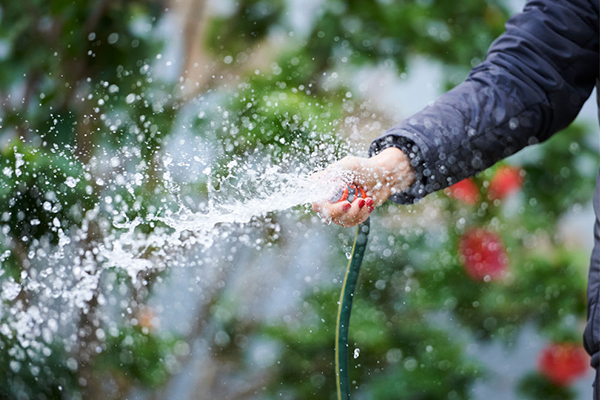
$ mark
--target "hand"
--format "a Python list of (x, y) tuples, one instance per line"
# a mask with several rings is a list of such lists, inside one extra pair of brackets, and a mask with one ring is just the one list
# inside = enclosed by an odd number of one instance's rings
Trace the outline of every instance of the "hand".
[(408, 188), (416, 179), (408, 158), (402, 150), (391, 146), (370, 158), (348, 156), (312, 176), (313, 179), (331, 184), (333, 181), (351, 183), (364, 189), (368, 197), (364, 199), (358, 198), (351, 203), (344, 201), (333, 203), (326, 200), (312, 203), (313, 209), (324, 219), (345, 227), (354, 226), (366, 220), (375, 207), (383, 203), (392, 195)]

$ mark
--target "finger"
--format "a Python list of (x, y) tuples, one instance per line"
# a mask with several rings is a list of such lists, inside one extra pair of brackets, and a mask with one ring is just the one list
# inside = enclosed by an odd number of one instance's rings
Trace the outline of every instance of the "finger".
[[(372, 211), (374, 206), (373, 207), (374, 201), (370, 198), (366, 198), (364, 199), (359, 199), (355, 201), (358, 203), (359, 210), (358, 213), (356, 217), (355, 225), (363, 222), (368, 218)], [(362, 202), (359, 200), (363, 200)]]
[(373, 198), (369, 197), (368, 197), (366, 198), (365, 199), (365, 203), (367, 210), (369, 214), (374, 210), (376, 204)]
[(312, 205), (313, 212), (320, 213), (322, 208), (320, 203), (314, 202), (310, 205)]
[(332, 215), (332, 221), (335, 223), (344, 227), (350, 227), (356, 225), (360, 223), (368, 218), (369, 213), (366, 207), (366, 202), (363, 198), (358, 198), (352, 202), (351, 207), (347, 211), (342, 213), (338, 215)]
[(327, 225), (335, 219), (339, 219), (339, 217), (345, 213), (351, 208), (351, 204), (346, 201), (343, 201), (335, 203), (326, 202), (318, 203), (314, 203), (313, 207), (318, 214), (324, 221)]
[(324, 208), (324, 203), (322, 202), (313, 202), (312, 205), (313, 211), (327, 224), (331, 223), (331, 219), (329, 210), (325, 209)]

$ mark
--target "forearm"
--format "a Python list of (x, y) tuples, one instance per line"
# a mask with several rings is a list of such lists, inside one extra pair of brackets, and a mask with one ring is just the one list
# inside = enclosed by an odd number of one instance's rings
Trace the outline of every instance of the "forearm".
[[(427, 194), (453, 184), (484, 169), (530, 144), (541, 142), (569, 124), (575, 117), (592, 90), (598, 71), (598, 33), (597, 3), (580, 0), (569, 2), (540, 1), (529, 1), (524, 12), (511, 19), (507, 25), (507, 32), (492, 45), (486, 61), (472, 71), (466, 82), (440, 97), (434, 104), (391, 129), (373, 143), (371, 150), (372, 155), (390, 146), (399, 147), (409, 155), (416, 176), (415, 184), (404, 193), (394, 197), (394, 201), (405, 203), (413, 202)], [(570, 20), (571, 24), (564, 24), (563, 20)]]

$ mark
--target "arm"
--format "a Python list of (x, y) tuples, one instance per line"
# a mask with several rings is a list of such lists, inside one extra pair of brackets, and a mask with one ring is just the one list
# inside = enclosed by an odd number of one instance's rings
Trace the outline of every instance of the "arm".
[(472, 70), (466, 81), (441, 97), (432, 105), (389, 130), (371, 145), (370, 154), (374, 155), (389, 147), (399, 147), (410, 157), (417, 181), (406, 190), (390, 198), (398, 203), (411, 203), (432, 192), (442, 189), (479, 172), (528, 145), (541, 142), (571, 123), (590, 94), (597, 77), (599, 65), (598, 40), (598, 1), (535, 0), (527, 3), (523, 12), (510, 19), (506, 26), (506, 32), (493, 43), (484, 62)]
[[(353, 157), (347, 158), (327, 169), (347, 171), (352, 175), (360, 177), (355, 183), (362, 184), (377, 205), (389, 198), (398, 203), (412, 203), (430, 193), (442, 189), (479, 172), (528, 145), (541, 142), (571, 123), (590, 94), (598, 75), (599, 64), (598, 37), (598, 0), (530, 0), (522, 12), (510, 19), (506, 25), (506, 32), (493, 43), (484, 62), (472, 70), (465, 82), (440, 97), (434, 104), (390, 129), (372, 143), (369, 154), (374, 158), (388, 148), (397, 148), (403, 151), (383, 158), (400, 163), (402, 168), (396, 168), (394, 162), (381, 163)], [(368, 214), (354, 204), (350, 207), (344, 204), (317, 203), (312, 206), (317, 210), (340, 225), (351, 226), (367, 218)], [(383, 171), (380, 165), (387, 165), (394, 170)], [(389, 180), (381, 180), (381, 176), (389, 176)]]

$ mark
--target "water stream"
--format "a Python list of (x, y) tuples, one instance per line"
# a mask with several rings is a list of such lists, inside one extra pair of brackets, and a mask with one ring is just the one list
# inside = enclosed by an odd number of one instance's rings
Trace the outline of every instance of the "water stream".
[[(31, 347), (43, 352), (52, 341), (55, 335), (59, 335), (68, 347), (77, 346), (76, 322), (82, 312), (87, 313), (93, 298), (102, 307), (122, 309), (115, 299), (103, 294), (108, 290), (119, 288), (112, 277), (106, 282), (105, 272), (128, 275), (134, 288), (140, 289), (148, 283), (147, 276), (167, 269), (180, 268), (186, 265), (198, 265), (209, 276), (210, 263), (205, 263), (197, 256), (214, 247), (225, 245), (232, 236), (241, 245), (259, 249), (264, 244), (251, 238), (252, 222), (271, 227), (276, 233), (280, 229), (276, 222), (260, 221), (273, 213), (284, 212), (311, 212), (309, 203), (331, 197), (336, 187), (332, 182), (315, 182), (299, 167), (296, 172), (286, 172), (280, 167), (266, 164), (261, 166), (238, 163), (231, 164), (228, 175), (216, 179), (210, 167), (204, 168), (202, 178), (206, 183), (208, 196), (202, 201), (191, 204), (182, 192), (192, 190), (173, 178), (173, 159), (168, 155), (163, 158), (162, 172), (163, 184), (166, 189), (160, 197), (161, 206), (155, 209), (150, 206), (145, 215), (139, 211), (134, 218), (129, 218), (127, 204), (120, 193), (127, 193), (136, 198), (135, 190), (146, 177), (134, 172), (106, 179), (99, 203), (85, 214), (80, 227), (65, 228), (58, 219), (53, 223), (59, 240), (55, 245), (45, 242), (33, 244), (29, 251), (30, 268), (22, 273), (19, 283), (10, 277), (2, 285), (2, 298), (11, 302), (24, 295), (36, 298), (25, 307), (19, 302), (15, 302), (0, 329), (6, 335), (15, 337), (23, 348)], [(102, 240), (86, 243), (89, 229), (102, 229)], [(67, 177), (64, 184), (72, 189), (81, 183), (79, 179)]]

